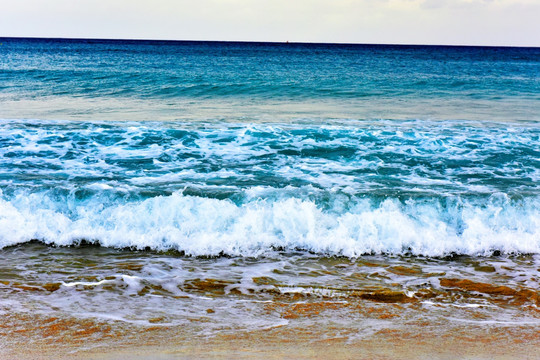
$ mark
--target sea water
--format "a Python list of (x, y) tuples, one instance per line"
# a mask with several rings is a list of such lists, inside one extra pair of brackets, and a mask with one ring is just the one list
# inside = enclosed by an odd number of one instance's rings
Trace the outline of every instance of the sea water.
[[(221, 331), (225, 325), (243, 329), (287, 324), (293, 318), (260, 305), (275, 302), (290, 304), (328, 299), (340, 302), (413, 303), (427, 310), (437, 307), (430, 317), (446, 318), (449, 305), (455, 318), (469, 319), (464, 309), (481, 307), (486, 323), (516, 321), (538, 328), (540, 235), (540, 48), (511, 48), (188, 42), (16, 39), (0, 39), (0, 313), (27, 312), (98, 319), (146, 326), (160, 322), (171, 327), (205, 315), (209, 307), (222, 318), (200, 327), (203, 334)], [(357, 320), (354, 325), (358, 335), (375, 325)]]

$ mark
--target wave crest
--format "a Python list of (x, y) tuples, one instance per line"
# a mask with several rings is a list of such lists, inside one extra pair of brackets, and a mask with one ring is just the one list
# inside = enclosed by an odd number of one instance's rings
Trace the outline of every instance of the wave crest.
[(355, 257), (368, 253), (408, 254), (430, 256), (444, 256), (450, 254), (489, 255), (496, 251), (504, 253), (540, 253), (540, 201), (537, 197), (514, 201), (503, 195), (493, 196), (482, 203), (459, 198), (435, 199), (412, 199), (405, 201), (390, 199), (378, 202), (367, 198), (350, 199), (346, 202), (336, 198), (331, 205), (323, 209), (311, 200), (294, 197), (275, 199), (253, 198), (240, 205), (231, 201), (190, 196), (177, 192), (169, 196), (160, 196), (136, 202), (118, 202), (104, 203), (96, 199), (80, 204), (65, 204), (65, 200), (54, 199), (45, 194), (20, 194), (10, 199), (0, 199), (0, 248), (36, 239), (48, 244), (63, 246), (74, 245), (83, 239), (106, 247), (181, 251), (188, 255), (199, 256), (229, 255), (234, 256), (264, 256), (277, 248), (289, 251), (300, 249), (318, 254)]

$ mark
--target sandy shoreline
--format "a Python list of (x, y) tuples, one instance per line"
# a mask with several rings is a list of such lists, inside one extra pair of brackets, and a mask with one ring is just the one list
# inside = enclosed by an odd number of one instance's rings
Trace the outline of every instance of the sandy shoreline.
[[(453, 359), (537, 359), (540, 343), (538, 337), (533, 341), (516, 341), (506, 338), (504, 334), (485, 336), (468, 337), (461, 335), (439, 339), (435, 338), (428, 339), (424, 336), (408, 334), (403, 337), (394, 333), (380, 334), (369, 339), (348, 343), (340, 337), (314, 341), (311, 333), (297, 329), (295, 330), (279, 330), (241, 334), (233, 337), (218, 337), (210, 340), (170, 346), (135, 347), (121, 351), (80, 353), (81, 357), (89, 357), (100, 359), (137, 358), (141, 359), (152, 358), (216, 358), (220, 359), (241, 358), (280, 359), (284, 358), (305, 359)], [(521, 333), (516, 335), (530, 336), (531, 334)]]
[(540, 296), (537, 283), (538, 260), (534, 257), (506, 258), (462, 258), (453, 260), (379, 257), (356, 259), (331, 258), (264, 260), (251, 261), (243, 259), (195, 259), (92, 247), (71, 249), (28, 245), (5, 251), (12, 264), (0, 268), (5, 280), (0, 280), (0, 359), (231, 359), (537, 359), (540, 346)]
[[(259, 359), (279, 359), (283, 358), (308, 359), (455, 359), (537, 359), (540, 342), (536, 339), (530, 339), (530, 333), (515, 333), (516, 337), (513, 341), (500, 334), (493, 336), (480, 336), (468, 338), (461, 336), (441, 339), (433, 338), (429, 340), (422, 336), (402, 337), (395, 337), (395, 334), (386, 334), (367, 340), (350, 343), (345, 343), (339, 339), (312, 341), (304, 334), (294, 331), (278, 331), (270, 333), (253, 333), (236, 335), (234, 339), (226, 337), (180, 341), (178, 339), (153, 345), (139, 344), (120, 345), (110, 349), (107, 345), (94, 348), (86, 349), (75, 344), (62, 344), (61, 348), (46, 346), (23, 350), (9, 351), (2, 356), (3, 359), (161, 359), (195, 358), (226, 359), (232, 358)], [(518, 338), (521, 334), (529, 337), (527, 342)], [(298, 338), (292, 340), (286, 336), (294, 336)]]
[[(529, 323), (510, 322), (498, 324), (476, 322), (457, 322), (441, 317), (433, 317), (425, 308), (409, 305), (362, 303), (366, 316), (363, 321), (374, 323), (370, 331), (357, 332), (346, 313), (327, 302), (317, 302), (315, 307), (293, 306), (281, 314), (288, 319), (284, 325), (264, 329), (246, 330), (226, 328), (226, 319), (213, 318), (213, 312), (201, 317), (199, 323), (195, 322), (180, 326), (156, 326), (136, 326), (118, 322), (98, 322), (90, 319), (58, 318), (30, 315), (8, 315), (0, 328), (1, 359), (188, 359), (194, 358), (223, 359), (279, 359), (283, 358), (308, 359), (537, 359), (540, 346), (540, 329), (537, 320), (540, 315), (534, 309)], [(223, 325), (223, 330), (208, 335), (200, 334), (201, 324), (213, 323)]]

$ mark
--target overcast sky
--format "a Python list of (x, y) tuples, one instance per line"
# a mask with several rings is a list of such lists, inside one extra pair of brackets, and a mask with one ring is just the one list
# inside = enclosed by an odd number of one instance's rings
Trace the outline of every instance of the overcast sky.
[(210, 40), (369, 43), (540, 46), (540, 0), (191, 0), (0, 0), (0, 36), (33, 37)]

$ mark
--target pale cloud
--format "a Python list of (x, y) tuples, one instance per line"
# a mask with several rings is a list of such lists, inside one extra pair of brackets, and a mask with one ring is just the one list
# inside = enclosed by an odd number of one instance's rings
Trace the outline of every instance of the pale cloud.
[(156, 0), (152, 1), (134, 0), (0, 0), (7, 3), (0, 7), (0, 36), (73, 37), (218, 40), (281, 41), (380, 43), (424, 43), (535, 46), (540, 46), (540, 26), (537, 20), (540, 10), (540, 0), (295, 0)]

